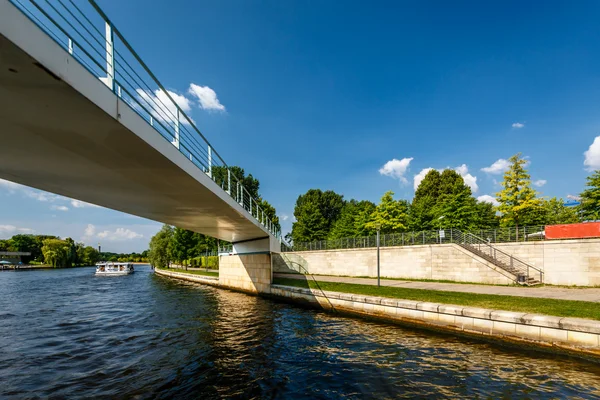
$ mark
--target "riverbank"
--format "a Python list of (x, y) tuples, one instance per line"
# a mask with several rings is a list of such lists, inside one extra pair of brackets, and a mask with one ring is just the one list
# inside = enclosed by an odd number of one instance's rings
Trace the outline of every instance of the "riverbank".
[[(305, 287), (300, 287), (302, 281), (295, 280), (291, 282), (277, 281), (271, 285), (271, 293), (265, 296), (308, 305), (328, 311), (386, 320), (392, 322), (438, 331), (442, 331), (518, 344), (575, 355), (600, 359), (600, 317), (595, 310), (599, 306), (593, 303), (582, 312), (597, 319), (586, 319), (549, 315), (527, 311), (512, 311), (493, 308), (482, 308), (475, 306), (476, 302), (468, 302), (477, 295), (465, 296), (463, 305), (432, 301), (434, 298), (406, 299), (357, 293), (326, 290), (328, 283), (315, 281)], [(223, 288), (219, 283), (218, 278), (157, 269), (156, 273), (163, 276), (195, 282)], [(584, 302), (571, 302), (560, 300), (554, 301), (565, 303), (562, 311), (577, 315), (577, 306)], [(405, 289), (404, 295), (410, 297), (411, 289)], [(439, 292), (438, 296), (447, 296), (448, 292)], [(372, 292), (373, 288), (367, 287), (361, 290)], [(502, 298), (506, 297), (513, 301), (515, 297), (503, 296), (495, 296)], [(425, 293), (413, 293), (412, 296), (427, 294)], [(556, 309), (558, 302), (551, 305)], [(353, 286), (354, 291), (361, 289)], [(385, 289), (374, 287), (378, 290)]]

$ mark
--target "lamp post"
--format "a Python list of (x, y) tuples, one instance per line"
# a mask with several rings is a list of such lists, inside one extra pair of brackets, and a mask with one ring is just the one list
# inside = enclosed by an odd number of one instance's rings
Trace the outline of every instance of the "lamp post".
[(376, 223), (375, 226), (377, 230), (376, 243), (377, 241), (377, 286), (380, 287), (380, 233), (381, 223)]
[(439, 224), (439, 230), (438, 234), (439, 238), (439, 244), (441, 244), (442, 238), (442, 219), (443, 219), (446, 217), (443, 215), (438, 218)]

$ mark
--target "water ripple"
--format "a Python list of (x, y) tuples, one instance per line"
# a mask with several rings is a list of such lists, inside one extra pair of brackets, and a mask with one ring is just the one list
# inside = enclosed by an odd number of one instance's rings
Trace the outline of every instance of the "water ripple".
[(141, 267), (134, 275), (110, 279), (93, 277), (93, 269), (54, 270), (0, 273), (0, 398), (197, 398), (289, 399), (391, 398), (600, 398), (600, 366), (595, 364), (378, 323), (331, 315), (272, 301), (195, 284), (173, 281), (151, 274), (150, 269)]

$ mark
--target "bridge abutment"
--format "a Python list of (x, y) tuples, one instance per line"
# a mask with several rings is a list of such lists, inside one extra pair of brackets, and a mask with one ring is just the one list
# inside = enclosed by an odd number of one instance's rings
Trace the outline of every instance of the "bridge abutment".
[(225, 255), (221, 255), (219, 261), (219, 285), (237, 290), (253, 293), (270, 293), (270, 289), (272, 280), (272, 259), (270, 251), (262, 253), (256, 253)]

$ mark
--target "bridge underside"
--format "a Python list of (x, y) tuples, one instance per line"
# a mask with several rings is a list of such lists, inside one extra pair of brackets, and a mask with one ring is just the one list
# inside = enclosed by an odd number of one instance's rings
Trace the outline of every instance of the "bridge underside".
[[(273, 239), (248, 213), (120, 99), (41, 31), (32, 28), (25, 35), (18, 30), (27, 29), (19, 23), (7, 23), (11, 41), (4, 35), (5, 29), (0, 37), (0, 178), (153, 220), (171, 224), (232, 242), (260, 239), (267, 244), (265, 251), (272, 247)], [(11, 40), (24, 41), (17, 46)], [(20, 48), (27, 48), (29, 55)]]

